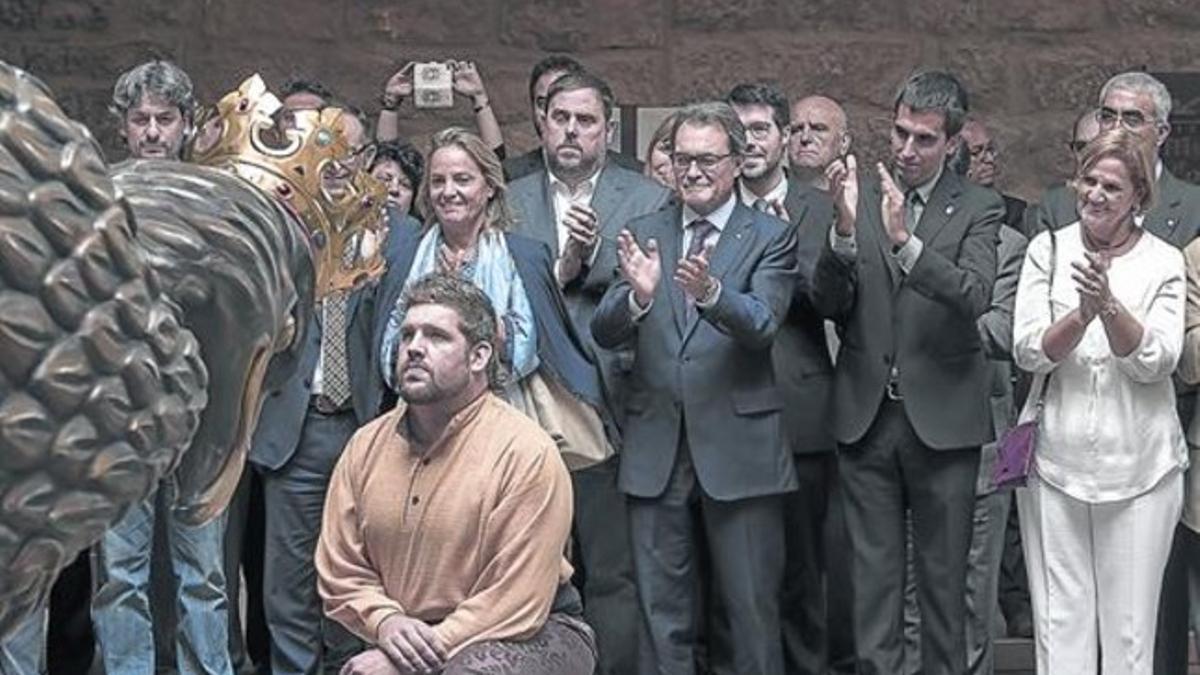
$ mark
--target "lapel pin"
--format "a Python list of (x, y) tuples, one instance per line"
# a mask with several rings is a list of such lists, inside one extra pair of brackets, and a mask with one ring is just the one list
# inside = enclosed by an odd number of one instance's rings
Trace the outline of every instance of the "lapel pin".
[(1170, 228), (1174, 228), (1176, 224), (1176, 220), (1170, 217), (1167, 221), (1167, 227)]
[(951, 216), (953, 214), (954, 210), (954, 206), (952, 205), (947, 205), (945, 209), (945, 213), (947, 216)]

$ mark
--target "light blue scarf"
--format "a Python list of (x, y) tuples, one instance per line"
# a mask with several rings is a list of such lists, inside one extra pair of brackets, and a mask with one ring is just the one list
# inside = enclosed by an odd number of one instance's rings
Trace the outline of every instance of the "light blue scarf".
[[(518, 382), (538, 368), (537, 339), (532, 309), (502, 232), (489, 228), (480, 233), (474, 260), (460, 270), (461, 276), (483, 290), (491, 301), (505, 329), (506, 347), (505, 361), (513, 375), (513, 383)], [(434, 224), (422, 238), (405, 282), (406, 290), (420, 278), (438, 271), (438, 253), (443, 242), (439, 225)], [(381, 359), (384, 381), (396, 390), (395, 371), (399, 345), (399, 329), (404, 317), (399, 299), (392, 309), (382, 338)]]

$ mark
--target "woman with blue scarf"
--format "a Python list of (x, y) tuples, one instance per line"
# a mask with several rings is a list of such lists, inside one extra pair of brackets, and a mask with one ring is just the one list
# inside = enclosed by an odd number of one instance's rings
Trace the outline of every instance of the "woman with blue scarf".
[(452, 126), (432, 138), (427, 170), (420, 186), (418, 201), (428, 226), (419, 231), (408, 228), (392, 231), (388, 246), (396, 255), (378, 291), (379, 305), (378, 349), (384, 381), (394, 390), (399, 327), (403, 318), (397, 302), (403, 290), (420, 278), (435, 273), (455, 274), (473, 282), (487, 294), (497, 312), (501, 328), (502, 360), (510, 375), (502, 393), (507, 401), (537, 421), (556, 440), (569, 467), (574, 469), (602, 461), (612, 454), (616, 437), (598, 372), (570, 322), (554, 274), (552, 252), (541, 242), (507, 232), (514, 220), (505, 198), (505, 186), (500, 160), (476, 135)]

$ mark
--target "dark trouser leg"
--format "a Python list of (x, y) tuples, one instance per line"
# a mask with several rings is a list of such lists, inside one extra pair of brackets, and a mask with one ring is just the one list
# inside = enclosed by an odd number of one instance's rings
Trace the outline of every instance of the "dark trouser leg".
[(552, 614), (542, 629), (530, 639), (522, 641), (488, 641), (469, 646), (450, 659), (440, 675), (591, 675), (596, 666), (596, 648), (591, 629), (579, 620), (562, 615)]
[(715, 645), (729, 650), (729, 655), (716, 661), (731, 665), (731, 672), (740, 675), (783, 675), (783, 656), (779, 601), (785, 561), (783, 494), (729, 501), (717, 501), (705, 496), (702, 500), (703, 519), (712, 563), (714, 595), (718, 596), (727, 619), (724, 623), (729, 632), (729, 643)]
[(910, 428), (910, 440), (900, 454), (912, 519), (917, 594), (921, 620), (921, 650), (924, 675), (958, 675), (965, 672), (967, 655), (965, 630), (967, 561), (971, 544), (976, 482), (980, 454), (978, 448), (955, 450), (932, 450), (922, 445)]
[(265, 513), (264, 494), (261, 473), (251, 472), (246, 529), (243, 541), (242, 568), (246, 584), (246, 619), (243, 633), (245, 637), (245, 648), (250, 660), (256, 667), (258, 673), (269, 675), (270, 651), (270, 637), (265, 617), (264, 578), (265, 532)]
[(90, 612), (90, 600), (92, 593), (92, 580), (90, 568), (90, 553), (85, 550), (73, 563), (63, 570), (52, 589), (49, 613), (47, 644), (70, 646), (65, 649), (50, 649), (47, 653), (47, 663), (49, 675), (79, 675), (88, 671), (94, 657), (94, 640)]
[(967, 615), (965, 636), (967, 647), (968, 673), (974, 675), (991, 675), (994, 671), (993, 637), (996, 631), (997, 596), (1000, 561), (1002, 556), (1007, 517), (1012, 496), (1011, 491), (1000, 491), (977, 497), (974, 518), (974, 524), (968, 562), (966, 603)]
[(323, 615), (317, 593), (313, 558), (320, 527), (329, 477), (346, 442), (357, 426), (352, 412), (327, 416), (310, 410), (305, 420), (298, 448), (289, 462), (278, 471), (263, 473), (266, 520), (264, 591), (266, 614), (271, 637), (271, 662), (274, 675), (316, 675), (322, 671)]
[(785, 670), (789, 675), (824, 675), (827, 663), (826, 551), (824, 547), (828, 499), (837, 456), (830, 452), (795, 455), (795, 463), (800, 489), (784, 496), (786, 564), (780, 603), (784, 650)]
[(235, 673), (252, 673), (253, 669), (245, 650), (241, 617), (241, 560), (249, 503), (249, 482), (254, 473), (248, 466), (244, 471), (226, 512), (227, 519), (224, 543), (224, 571), (228, 604), (228, 621), (229, 627), (228, 646), (231, 664)]
[(1029, 587), (1021, 539), (1017, 502), (1014, 498), (1011, 502), (1005, 533), (1004, 549), (1001, 562), (999, 593), (999, 602), (1010, 636), (1032, 637), (1032, 612)]
[(630, 675), (637, 672), (639, 638), (644, 632), (638, 611), (637, 589), (634, 580), (627, 500), (618, 490), (616, 482), (618, 464), (615, 458), (596, 466), (572, 473), (575, 506), (574, 523), (576, 569), (584, 604), (585, 618), (595, 632), (599, 655), (598, 673), (605, 675)]
[(853, 587), (851, 563), (852, 553), (847, 531), (841, 484), (835, 457), (830, 480), (829, 511), (825, 529), (825, 541), (827, 580), (828, 658), (831, 673), (850, 675), (854, 674), (855, 648), (853, 630)]
[(1189, 535), (1195, 536), (1181, 523), (1176, 526), (1170, 554), (1165, 570), (1159, 601), (1154, 660), (1154, 672), (1164, 674), (1185, 673), (1187, 669), (1189, 622), (1189, 589), (1187, 552)]
[(173, 672), (176, 667), (176, 641), (178, 616), (176, 609), (176, 592), (178, 581), (172, 565), (167, 520), (165, 515), (169, 506), (165, 500), (165, 490), (159, 489), (155, 496), (155, 510), (159, 517), (155, 517), (150, 569), (150, 604), (153, 623), (155, 663), (157, 672)]
[(695, 598), (697, 579), (694, 562), (697, 554), (693, 533), (694, 521), (692, 510), (693, 492), (696, 486), (695, 475), (685, 446), (677, 451), (676, 462), (664, 493), (656, 498), (629, 497), (629, 516), (639, 601), (643, 620), (647, 623), (650, 643), (642, 673), (662, 675), (694, 675), (695, 627)]
[(858, 443), (839, 449), (838, 464), (842, 502), (851, 554), (850, 566), (853, 588), (853, 629), (857, 672), (861, 675), (892, 675), (902, 672), (903, 657), (902, 634), (902, 590), (905, 574), (905, 502), (896, 450), (897, 441), (904, 439), (907, 423), (899, 406), (885, 403), (868, 433)]

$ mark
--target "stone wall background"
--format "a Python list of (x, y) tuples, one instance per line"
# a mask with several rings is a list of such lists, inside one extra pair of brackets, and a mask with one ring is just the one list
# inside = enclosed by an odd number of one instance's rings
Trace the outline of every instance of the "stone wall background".
[[(257, 70), (275, 87), (294, 73), (314, 77), (373, 112), (381, 84), (397, 66), (409, 60), (458, 58), (478, 61), (512, 152), (535, 144), (527, 110), (527, 76), (533, 62), (549, 51), (567, 51), (610, 81), (621, 101), (642, 105), (668, 105), (722, 94), (738, 81), (764, 79), (779, 82), (791, 96), (822, 92), (843, 102), (849, 112), (859, 154), (873, 160), (885, 149), (893, 90), (911, 69), (924, 66), (947, 67), (962, 76), (972, 93), (972, 109), (990, 122), (1002, 150), (1002, 186), (1030, 199), (1069, 170), (1065, 142), (1073, 116), (1093, 101), (1100, 84), (1113, 72), (1138, 66), (1157, 72), (1200, 70), (1200, 10), (1189, 0), (696, 0), (0, 0), (0, 58), (37, 74), (51, 86), (66, 110), (88, 124), (117, 159), (114, 121), (106, 111), (113, 81), (121, 71), (154, 55), (172, 58), (192, 74), (202, 101), (210, 101)], [(472, 124), (473, 115), (465, 101), (452, 112), (427, 113), (405, 108), (402, 128), (421, 145), (429, 133), (449, 123)]]

